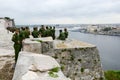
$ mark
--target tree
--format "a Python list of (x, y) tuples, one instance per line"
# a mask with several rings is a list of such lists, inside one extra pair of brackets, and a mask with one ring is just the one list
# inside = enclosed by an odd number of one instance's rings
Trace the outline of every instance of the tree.
[(112, 27), (106, 27), (102, 30), (105, 31), (113, 30), (110, 28)]
[(8, 17), (3, 17), (6, 19), (11, 19)]

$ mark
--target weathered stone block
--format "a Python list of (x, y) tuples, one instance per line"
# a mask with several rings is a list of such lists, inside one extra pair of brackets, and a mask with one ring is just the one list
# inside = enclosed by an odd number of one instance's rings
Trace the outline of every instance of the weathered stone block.
[[(14, 76), (12, 80), (69, 80), (69, 79), (65, 77), (61, 71), (60, 66), (55, 59), (49, 56), (44, 55), (40, 54), (36, 54), (28, 52), (21, 52), (19, 55), (18, 61), (16, 66)], [(51, 72), (50, 74), (50, 72), (53, 68), (57, 67), (59, 68), (59, 71), (57, 72)]]
[(31, 39), (25, 39), (23, 42), (23, 50), (25, 51), (37, 53), (41, 53), (41, 43), (35, 40)]
[(30, 39), (29, 37), (29, 39), (25, 39), (23, 42), (23, 50), (25, 51), (37, 53), (43, 53), (41, 54), (48, 53), (52, 53), (53, 51), (53, 41), (52, 37), (44, 37), (42, 38), (34, 38)]
[(12, 80), (13, 75), (14, 71), (12, 68), (14, 63), (14, 51), (12, 50), (0, 49), (0, 80)]

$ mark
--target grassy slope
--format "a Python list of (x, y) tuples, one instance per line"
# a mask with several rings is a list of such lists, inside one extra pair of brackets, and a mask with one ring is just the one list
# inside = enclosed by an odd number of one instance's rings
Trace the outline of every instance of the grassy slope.
[(109, 70), (111, 71), (105, 71), (105, 76), (106, 80), (120, 80), (120, 71), (115, 71)]

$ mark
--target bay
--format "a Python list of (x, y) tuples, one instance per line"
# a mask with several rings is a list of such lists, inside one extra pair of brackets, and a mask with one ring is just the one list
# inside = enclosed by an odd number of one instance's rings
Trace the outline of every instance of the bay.
[(118, 36), (114, 36), (100, 35), (89, 34), (77, 32), (69, 32), (69, 38), (71, 38), (86, 42), (96, 45), (99, 51), (99, 54), (101, 59), (102, 65), (104, 70), (120, 70), (120, 37)]

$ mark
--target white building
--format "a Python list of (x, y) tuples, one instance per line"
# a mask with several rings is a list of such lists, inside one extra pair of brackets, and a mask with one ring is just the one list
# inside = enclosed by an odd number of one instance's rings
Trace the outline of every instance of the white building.
[(96, 25), (90, 25), (87, 27), (87, 31), (92, 33), (96, 31), (101, 31), (102, 28), (100, 26)]
[(15, 27), (14, 19), (10, 19), (5, 17), (6, 18), (0, 18), (0, 28), (1, 28), (14, 27)]

